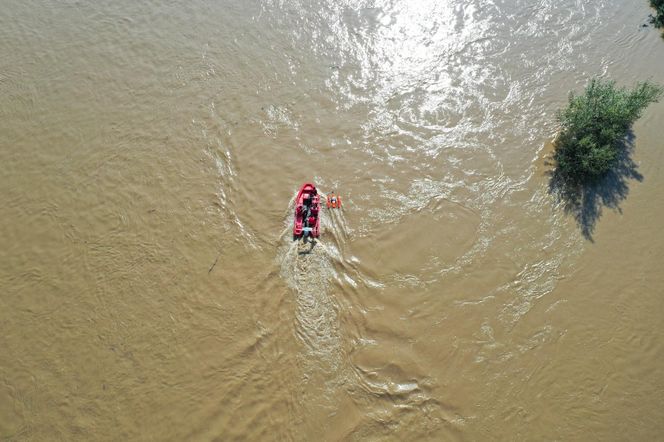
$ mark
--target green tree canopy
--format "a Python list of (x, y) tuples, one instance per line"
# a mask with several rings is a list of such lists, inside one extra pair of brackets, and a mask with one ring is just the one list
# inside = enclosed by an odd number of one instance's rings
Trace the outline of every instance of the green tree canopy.
[(651, 6), (655, 9), (656, 13), (653, 17), (651, 14), (651, 22), (657, 27), (664, 27), (664, 0), (650, 0)]
[(638, 119), (649, 104), (658, 100), (664, 91), (661, 87), (648, 82), (638, 83), (634, 89), (617, 88), (615, 82), (592, 79), (582, 95), (570, 94), (568, 107), (558, 113), (558, 119), (561, 125), (561, 129), (555, 143), (554, 158), (557, 164), (557, 171), (564, 179), (579, 183), (596, 180), (604, 175), (615, 165), (623, 147), (625, 138), (634, 121)]

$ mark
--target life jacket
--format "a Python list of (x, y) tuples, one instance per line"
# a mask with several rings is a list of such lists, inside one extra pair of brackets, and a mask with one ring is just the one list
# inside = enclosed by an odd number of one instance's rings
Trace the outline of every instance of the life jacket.
[(327, 196), (327, 207), (330, 208), (340, 208), (341, 206), (341, 198), (333, 194)]

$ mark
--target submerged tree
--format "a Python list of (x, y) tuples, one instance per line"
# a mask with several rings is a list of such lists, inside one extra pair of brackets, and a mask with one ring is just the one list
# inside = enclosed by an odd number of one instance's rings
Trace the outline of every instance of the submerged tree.
[(659, 28), (664, 26), (664, 0), (650, 0), (650, 4), (655, 10), (655, 15), (651, 15), (651, 21), (653, 25)]
[(634, 121), (638, 119), (649, 104), (657, 101), (664, 91), (661, 87), (648, 82), (639, 83), (631, 90), (616, 87), (615, 82), (592, 79), (582, 95), (570, 94), (568, 107), (558, 113), (558, 119), (561, 125), (561, 129), (555, 142), (554, 158), (557, 165), (556, 173), (566, 181), (579, 184), (595, 181), (605, 175), (616, 165), (625, 145), (624, 141)]

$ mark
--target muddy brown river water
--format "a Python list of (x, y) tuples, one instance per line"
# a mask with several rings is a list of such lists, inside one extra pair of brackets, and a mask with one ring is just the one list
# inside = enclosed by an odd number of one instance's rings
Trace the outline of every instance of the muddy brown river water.
[[(664, 42), (654, 29), (641, 27), (650, 11), (645, 0), (363, 1), (147, 1), (3, 0), (0, 18), (0, 438), (4, 440), (649, 440), (664, 439), (664, 327), (663, 142), (664, 102), (652, 105), (634, 127), (634, 174), (585, 225), (588, 234), (549, 192), (546, 159), (556, 129), (555, 112), (594, 75), (628, 85), (647, 78), (664, 85)], [(344, 197), (344, 210), (324, 212), (322, 237), (313, 247), (290, 240), (293, 197), (300, 184), (309, 180)]]

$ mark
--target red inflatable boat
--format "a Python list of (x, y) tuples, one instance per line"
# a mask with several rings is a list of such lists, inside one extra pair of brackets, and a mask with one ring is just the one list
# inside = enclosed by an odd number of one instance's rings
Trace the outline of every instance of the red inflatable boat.
[(310, 183), (305, 183), (298, 192), (295, 203), (295, 209), (293, 233), (293, 238), (298, 239), (302, 237), (311, 236), (316, 239), (319, 235), (320, 225), (320, 220), (319, 216), (321, 208), (320, 197), (314, 184)]

